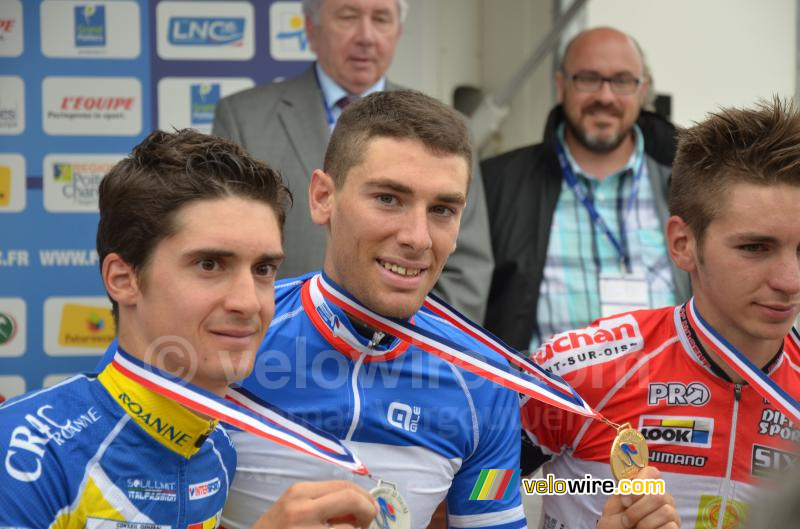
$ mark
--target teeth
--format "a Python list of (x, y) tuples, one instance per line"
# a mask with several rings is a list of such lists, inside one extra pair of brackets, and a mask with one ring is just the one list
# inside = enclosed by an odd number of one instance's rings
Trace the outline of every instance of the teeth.
[(411, 268), (407, 268), (390, 263), (386, 262), (383, 262), (382, 265), (385, 269), (389, 270), (399, 275), (410, 277), (415, 277), (419, 275), (421, 269)]

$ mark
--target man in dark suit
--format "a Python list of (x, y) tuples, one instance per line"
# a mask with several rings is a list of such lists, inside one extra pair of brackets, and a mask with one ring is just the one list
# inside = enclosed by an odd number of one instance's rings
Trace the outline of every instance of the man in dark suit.
[[(285, 228), (286, 258), (280, 276), (289, 277), (319, 269), (323, 262), (325, 231), (312, 224), (309, 214), (307, 191), (311, 172), (323, 166), (323, 158), (330, 134), (341, 111), (352, 97), (360, 97), (376, 91), (400, 88), (385, 78), (402, 30), (402, 23), (407, 7), (405, 0), (304, 0), (303, 6), (309, 43), (318, 60), (301, 75), (282, 82), (255, 87), (225, 98), (217, 105), (212, 134), (230, 138), (281, 172), (294, 195), (295, 204), (288, 215)], [(478, 321), (482, 320), (493, 266), (482, 180), (474, 177), (455, 252), (449, 259), (435, 290), (459, 309)]]

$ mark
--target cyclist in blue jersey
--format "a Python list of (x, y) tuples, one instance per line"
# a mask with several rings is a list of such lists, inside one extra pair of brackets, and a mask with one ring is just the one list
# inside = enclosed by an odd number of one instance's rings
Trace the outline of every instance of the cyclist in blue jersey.
[[(426, 528), (439, 503), (446, 501), (450, 528), (525, 528), (518, 484), (505, 485), (492, 501), (469, 500), (483, 469), (515, 469), (519, 467), (519, 404), (516, 392), (500, 387), (371, 325), (366, 319), (413, 326), (421, 335), (432, 336), (498, 364), (505, 359), (422, 306), (455, 247), (470, 182), (471, 150), (468, 132), (460, 116), (444, 104), (413, 90), (374, 93), (350, 105), (341, 115), (330, 139), (323, 169), (312, 172), (308, 194), (312, 220), (328, 231), (323, 271), (276, 283), (276, 315), (260, 348), (252, 374), (244, 380), (237, 394), (256, 410), (264, 399), (326, 430), (354, 449), (376, 477), (388, 482), (407, 500), (413, 529)], [(222, 519), (228, 529), (248, 528), (287, 486), (302, 480), (346, 478), (340, 470), (258, 438), (235, 433), (239, 466)], [(678, 527), (670, 496), (647, 496), (637, 500), (612, 498), (598, 527)], [(331, 299), (338, 295), (352, 304), (347, 312)], [(365, 488), (373, 485), (368, 478), (355, 478)]]
[[(190, 411), (180, 399), (223, 396), (232, 377), (246, 375), (274, 312), (274, 275), (283, 255), (281, 229), (290, 195), (277, 174), (230, 142), (188, 130), (172, 133), (154, 132), (109, 172), (99, 187), (100, 220), (96, 239), (103, 282), (111, 300), (118, 331), (111, 362), (97, 375), (78, 375), (52, 387), (8, 400), (0, 406), (0, 527), (85, 529), (214, 529), (220, 525), (220, 517), (236, 467), (236, 454), (229, 433), (211, 416)], [(260, 529), (309, 526), (342, 519), (341, 527), (367, 526), (377, 513), (375, 502), (367, 493), (347, 482), (297, 484), (253, 525)], [(160, 390), (173, 386), (174, 394), (168, 398)]]

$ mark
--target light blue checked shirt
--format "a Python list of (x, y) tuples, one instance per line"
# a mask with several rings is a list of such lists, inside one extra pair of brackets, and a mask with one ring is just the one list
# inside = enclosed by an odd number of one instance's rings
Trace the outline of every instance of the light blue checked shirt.
[[(620, 274), (620, 255), (609, 239), (591, 219), (587, 210), (564, 179), (553, 219), (538, 304), (539, 334), (534, 333), (529, 350), (534, 350), (545, 340), (558, 333), (586, 326), (602, 315), (599, 282), (601, 275)], [(640, 184), (633, 207), (625, 219), (629, 253), (634, 275), (643, 276), (648, 284), (650, 307), (659, 307), (675, 304), (672, 274), (663, 231), (653, 200), (653, 191), (647, 172), (644, 151), (644, 138), (638, 126), (634, 126), (635, 149), (626, 166), (620, 171), (601, 181), (583, 171), (572, 156), (564, 140), (564, 123), (557, 130), (558, 140), (564, 149), (568, 161), (579, 183), (593, 200), (597, 210), (619, 241), (619, 215), (625, 212), (618, 207), (620, 198), (625, 205), (630, 197), (636, 171), (643, 164)]]
[[(342, 111), (336, 103), (342, 98), (351, 95), (339, 85), (320, 67), (319, 63), (315, 63), (315, 69), (318, 81), (322, 94), (326, 112), (329, 128), (332, 130)], [(385, 90), (386, 78), (382, 77), (375, 84), (358, 96), (364, 97), (372, 93)]]

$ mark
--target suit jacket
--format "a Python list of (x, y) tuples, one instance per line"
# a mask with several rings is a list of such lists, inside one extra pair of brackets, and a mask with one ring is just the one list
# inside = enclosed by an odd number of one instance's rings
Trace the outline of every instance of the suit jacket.
[[(217, 104), (212, 133), (232, 140), (244, 147), (252, 156), (264, 161), (282, 174), (294, 198), (294, 205), (288, 213), (284, 230), (286, 258), (280, 270), (280, 277), (291, 277), (319, 269), (323, 266), (327, 230), (310, 222), (308, 187), (312, 170), (323, 167), (324, 156), (330, 134), (321, 92), (312, 66), (302, 74), (283, 82), (257, 86), (224, 98)], [(473, 163), (473, 176), (466, 209), (463, 214), (456, 252), (451, 255), (434, 290), (461, 311), (479, 322), (483, 319), (493, 265), (483, 184), (477, 163)], [(386, 90), (394, 90), (402, 88), (387, 81)]]

